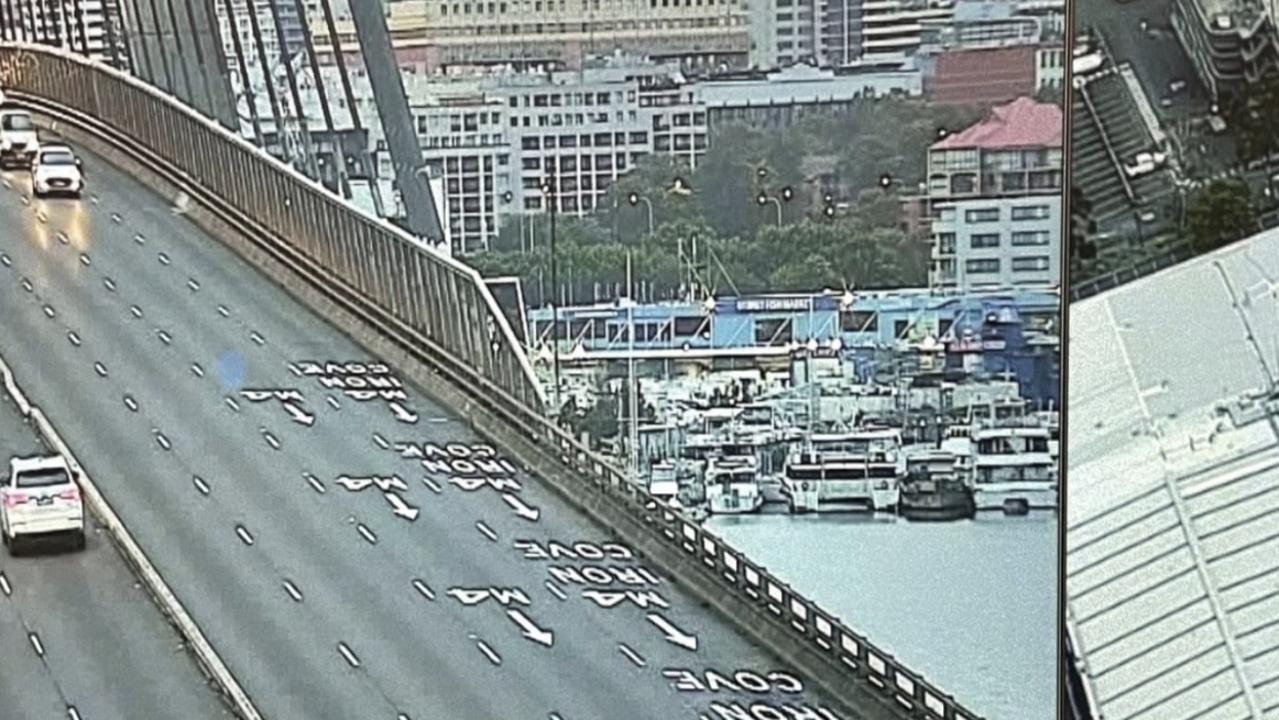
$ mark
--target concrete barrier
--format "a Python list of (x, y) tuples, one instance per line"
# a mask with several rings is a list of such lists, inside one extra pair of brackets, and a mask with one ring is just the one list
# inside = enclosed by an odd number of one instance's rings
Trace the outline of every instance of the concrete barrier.
[(176, 596), (163, 579), (106, 500), (88, 473), (39, 407), (31, 404), (18, 385), (9, 366), (0, 357), (0, 369), (6, 391), (32, 423), (47, 446), (66, 459), (78, 478), (83, 497), (90, 512), (107, 531), (120, 551), (157, 603), (192, 649), (198, 661), (222, 691), (242, 720), (261, 720), (261, 716), (248, 696)]

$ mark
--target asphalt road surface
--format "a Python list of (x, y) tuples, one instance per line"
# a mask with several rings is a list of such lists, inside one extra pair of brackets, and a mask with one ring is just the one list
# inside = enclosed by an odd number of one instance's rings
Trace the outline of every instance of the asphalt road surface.
[[(608, 535), (518, 470), (510, 478), (498, 456), (430, 468), (396, 443), (457, 443), (450, 452), (463, 457), (477, 439), (467, 425), (411, 387), (394, 406), (386, 399), (360, 400), (360, 389), (398, 382), (358, 375), (369, 366), (324, 369), (324, 362), (372, 361), (364, 352), (183, 217), (181, 209), (94, 156), (85, 156), (89, 190), (83, 199), (29, 200), (29, 177), (9, 172), (0, 191), (0, 331), (9, 363), (41, 405), (264, 714), (272, 718), (561, 718), (567, 720), (727, 717), (836, 717), (798, 710), (826, 704), (788, 676), (759, 677), (785, 669), (684, 593), (607, 542)], [(550, 542), (577, 549), (573, 559)]]
[[(105, 535), (89, 521), (86, 552), (67, 552), (70, 543), (54, 538), (34, 544), (17, 559), (0, 552), (0, 716), (8, 720), (44, 720), (70, 717), (71, 707), (84, 720), (133, 720), (139, 718), (233, 718), (185, 650), (180, 637), (166, 621)], [(0, 392), (0, 459), (6, 466), (10, 457), (47, 454), (6, 393)]]

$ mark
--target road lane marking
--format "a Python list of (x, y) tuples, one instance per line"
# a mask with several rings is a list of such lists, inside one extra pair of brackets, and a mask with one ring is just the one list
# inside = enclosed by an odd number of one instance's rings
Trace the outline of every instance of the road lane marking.
[(198, 377), (204, 377), (204, 371), (201, 366), (197, 363), (193, 363), (191, 367), (191, 371)]
[(107, 370), (105, 366), (100, 362), (95, 362), (94, 367), (95, 371), (99, 376), (103, 377), (107, 377)]
[(229, 310), (223, 305), (218, 305), (217, 308), (218, 313), (223, 317), (229, 317)]
[(69, 720), (81, 720), (81, 717), (77, 710), (74, 706), (67, 706)]
[(73, 331), (69, 331), (67, 336), (69, 341), (75, 346), (81, 346), (81, 340), (79, 336)]
[(361, 523), (357, 525), (357, 531), (363, 536), (365, 540), (371, 544), (377, 544), (377, 538), (373, 531), (363, 524)]
[(12, 590), (7, 576), (0, 570), (0, 590), (6, 597), (11, 596)]
[(37, 633), (31, 632), (29, 635), (29, 640), (32, 646), (39, 657), (43, 658), (45, 654), (45, 649)]
[(112, 221), (117, 224), (121, 224), (122, 220), (122, 216), (118, 213), (112, 213), (111, 216)]
[(545, 580), (544, 584), (547, 589), (561, 601), (565, 601), (568, 599), (566, 594), (556, 584), (549, 580)]
[(146, 241), (145, 236), (140, 233), (136, 233), (134, 237), (135, 243), (139, 245), (144, 245)]
[(157, 334), (162, 343), (169, 346), (172, 342), (172, 338), (170, 334), (165, 331), (161, 329), (157, 329)]
[(330, 395), (326, 397), (326, 400), (331, 407), (336, 410), (340, 410), (341, 406), (338, 400), (334, 397)]
[(442, 494), (442, 488), (435, 482), (427, 477), (422, 477), (422, 482), (430, 489), (437, 494)]
[(260, 346), (265, 345), (265, 340), (262, 335), (255, 331), (251, 331), (250, 336), (251, 340), (256, 344)]
[(624, 643), (620, 643), (618, 646), (620, 651), (638, 667), (642, 668), (646, 666), (646, 661), (631, 648)]
[(390, 447), (387, 441), (382, 435), (378, 433), (374, 433), (373, 436), (374, 441), (381, 449), (386, 450)]
[(303, 602), (303, 598), (302, 594), (295, 584), (286, 578), (283, 582), (283, 586), (285, 590), (295, 602)]
[(130, 306), (130, 311), (134, 316), (135, 318), (140, 319), (143, 317), (143, 310), (137, 305), (135, 304)]
[(478, 530), (492, 541), (497, 542), (498, 538), (495, 532), (486, 524), (482, 521), (478, 521), (474, 524)]
[(10, 257), (6, 254), (0, 254), (0, 262), (6, 267), (11, 267), (12, 262)]
[(235, 525), (236, 532), (244, 544), (251, 546), (255, 543), (254, 539), (250, 532), (242, 525)]
[(48, 318), (52, 319), (57, 315), (54, 309), (51, 305), (45, 304), (43, 307), (43, 312)]
[(304, 473), (304, 477), (315, 491), (320, 494), (324, 494), (326, 491), (322, 482), (314, 475), (308, 472)]
[(124, 405), (131, 411), (137, 413), (139, 408), (138, 404), (134, 398), (130, 395), (126, 394), (123, 398)]
[(193, 278), (189, 278), (187, 284), (189, 289), (194, 292), (200, 290), (200, 284)]
[(108, 277), (104, 277), (103, 284), (106, 289), (111, 292), (115, 292), (117, 288), (116, 284), (112, 278)]
[(233, 411), (238, 412), (240, 411), (240, 407), (238, 403), (234, 398), (229, 396), (225, 396), (224, 401)]
[(81, 253), (79, 257), (82, 264), (86, 266), (90, 266), (92, 264), (90, 256), (85, 253)]
[(501, 658), (488, 644), (481, 640), (482, 641), (477, 641), (477, 645), (481, 652), (496, 666), (500, 666), (502, 661)]
[(163, 252), (159, 252), (157, 256), (160, 263), (166, 266), (170, 265), (171, 261), (168, 255)]
[(341, 654), (349, 665), (353, 668), (359, 668), (361, 664), (359, 659), (353, 652), (345, 642), (338, 642), (338, 649)]
[(197, 475), (193, 475), (193, 483), (200, 493), (207, 496), (210, 494), (210, 487), (204, 479)]
[(25, 291), (29, 293), (33, 292), (33, 285), (30, 280), (24, 277), (21, 281), (21, 285)]
[(433, 590), (420, 579), (414, 579), (412, 583), (415, 589), (421, 594), (429, 600), (434, 601), (435, 597)]
[(157, 429), (152, 429), (158, 443), (164, 450), (169, 451), (172, 447), (170, 442), (166, 435), (161, 432)]
[(277, 438), (268, 430), (263, 426), (260, 430), (266, 443), (277, 451), (281, 449), (281, 444)]

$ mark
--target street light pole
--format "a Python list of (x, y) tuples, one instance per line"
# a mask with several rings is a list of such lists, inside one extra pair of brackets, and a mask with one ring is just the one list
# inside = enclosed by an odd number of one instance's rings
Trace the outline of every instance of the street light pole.
[(558, 335), (560, 330), (558, 270), (556, 246), (556, 220), (558, 200), (557, 190), (554, 184), (554, 179), (548, 179), (543, 187), (543, 192), (549, 201), (550, 223), (550, 251), (553, 323), (552, 339), (554, 396), (556, 408), (555, 412), (557, 416), (562, 408), (561, 399), (561, 382), (559, 348), (559, 340)]
[(628, 196), (628, 203), (635, 207), (640, 201), (646, 204), (649, 235), (653, 235), (654, 231), (654, 218), (653, 207), (650, 199), (635, 192), (631, 192)]

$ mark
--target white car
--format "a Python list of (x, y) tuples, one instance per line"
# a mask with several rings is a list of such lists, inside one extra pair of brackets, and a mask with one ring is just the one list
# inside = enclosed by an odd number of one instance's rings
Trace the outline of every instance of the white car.
[(28, 167), (39, 149), (38, 133), (30, 114), (21, 110), (2, 110), (0, 114), (0, 168), (13, 166)]
[(33, 193), (36, 197), (42, 197), (57, 193), (66, 194), (79, 197), (84, 187), (84, 178), (81, 169), (81, 161), (76, 158), (70, 146), (60, 145), (45, 145), (37, 155), (31, 166)]
[(0, 536), (12, 555), (16, 551), (19, 540), (25, 537), (67, 533), (71, 535), (77, 549), (85, 548), (84, 512), (80, 489), (66, 460), (59, 456), (45, 457), (14, 458), (10, 460), (8, 476), (0, 481)]

